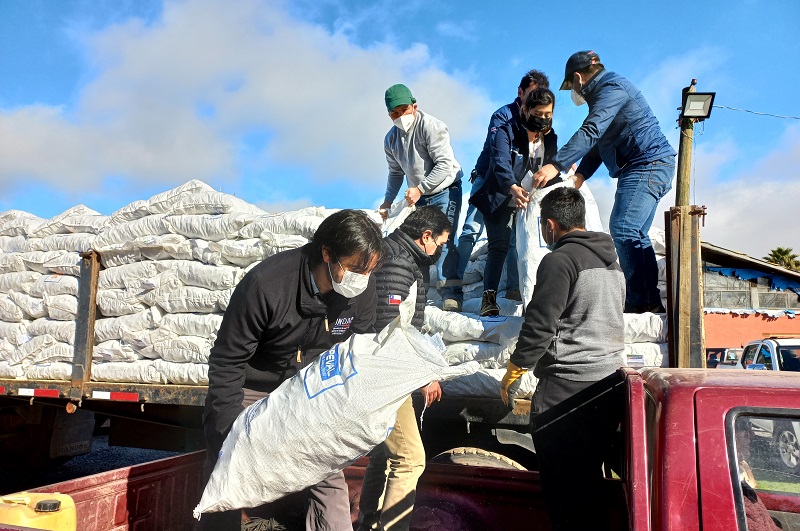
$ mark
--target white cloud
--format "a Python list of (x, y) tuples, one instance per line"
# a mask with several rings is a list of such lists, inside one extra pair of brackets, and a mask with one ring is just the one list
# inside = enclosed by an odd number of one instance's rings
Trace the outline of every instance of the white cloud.
[[(26, 177), (62, 186), (92, 186), (108, 175), (126, 176), (139, 182), (173, 184), (192, 178), (229, 179), (240, 173), (239, 142), (251, 130), (268, 131), (264, 155), (271, 165), (300, 165), (319, 181), (337, 177), (382, 187), (386, 170), (381, 141), (391, 125), (382, 100), (385, 88), (398, 81), (410, 85), (422, 108), (447, 122), (458, 145), (471, 146), (482, 141), (483, 123), (493, 108), (486, 95), (438, 67), (425, 46), (417, 45), (402, 49), (381, 42), (366, 48), (355, 46), (343, 33), (332, 33), (320, 26), (293, 19), (269, 0), (245, 0), (231, 3), (220, 0), (195, 0), (165, 3), (161, 20), (148, 27), (136, 18), (85, 37), (85, 48), (96, 76), (83, 90), (76, 109), (36, 106), (5, 110), (0, 115), (0, 187)], [(209, 112), (197, 113), (198, 104)]]

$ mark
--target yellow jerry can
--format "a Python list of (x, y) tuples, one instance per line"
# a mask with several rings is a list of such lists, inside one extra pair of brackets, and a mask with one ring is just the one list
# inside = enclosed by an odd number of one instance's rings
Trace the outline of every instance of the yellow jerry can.
[(43, 493), (21, 492), (0, 497), (0, 523), (51, 531), (76, 531), (77, 521), (77, 516), (74, 502), (70, 496), (57, 493)]

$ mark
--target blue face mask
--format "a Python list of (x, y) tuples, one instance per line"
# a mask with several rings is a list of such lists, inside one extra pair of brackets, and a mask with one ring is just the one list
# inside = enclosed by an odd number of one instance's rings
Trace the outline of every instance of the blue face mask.
[[(550, 230), (551, 237), (553, 238), (553, 242), (552, 243), (548, 243), (546, 242), (546, 238), (543, 238), (546, 244), (546, 248), (550, 251), (552, 251), (555, 249), (556, 245), (557, 242), (555, 241), (554, 232)], [(546, 227), (545, 225), (545, 229), (546, 231)]]

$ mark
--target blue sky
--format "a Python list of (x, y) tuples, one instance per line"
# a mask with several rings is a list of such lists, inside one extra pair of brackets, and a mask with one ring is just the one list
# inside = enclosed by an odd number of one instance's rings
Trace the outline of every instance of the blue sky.
[[(383, 105), (383, 90), (400, 81), (413, 90), (422, 109), (448, 122), (457, 158), (468, 174), (478, 154), (491, 111), (513, 99), (521, 74), (532, 67), (545, 71), (557, 87), (568, 55), (583, 48), (598, 51), (606, 67), (627, 77), (643, 91), (674, 148), (678, 142), (676, 123), (681, 88), (697, 77), (700, 91), (716, 91), (718, 105), (800, 117), (800, 71), (792, 62), (800, 53), (796, 30), (800, 17), (800, 3), (795, 0), (693, 1), (582, 1), (541, 4), (523, 2), (275, 0), (0, 0), (0, 211), (19, 208), (47, 218), (81, 202), (105, 214), (196, 177), (272, 212), (310, 205), (368, 208), (380, 204), (387, 175), (381, 140), (391, 125)], [(696, 131), (692, 201), (709, 207), (702, 238), (722, 246), (761, 257), (778, 245), (800, 248), (794, 207), (800, 195), (800, 120), (778, 119), (718, 108)], [(562, 145), (579, 126), (587, 112), (558, 92), (554, 125)], [(615, 186), (602, 167), (589, 182), (607, 222)], [(664, 210), (675, 201), (672, 193), (660, 204)]]

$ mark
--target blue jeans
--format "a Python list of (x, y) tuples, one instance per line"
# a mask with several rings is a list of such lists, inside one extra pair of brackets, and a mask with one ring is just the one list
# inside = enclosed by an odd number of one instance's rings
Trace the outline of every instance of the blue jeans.
[(658, 271), (655, 255), (648, 234), (660, 200), (672, 187), (672, 181), (675, 171), (675, 157), (668, 157), (663, 159), (626, 170), (619, 174), (613, 209), (611, 213), (609, 225), (610, 233), (614, 241), (620, 264), (626, 278), (626, 306), (641, 307), (661, 303), (658, 287)]
[[(450, 222), (451, 228), (448, 240), (442, 250), (442, 254), (437, 264), (438, 278), (448, 281), (460, 280), (457, 271), (459, 260), (459, 254), (455, 242), (455, 234), (458, 226), (462, 199), (462, 192), (461, 179), (459, 178), (452, 185), (438, 193), (421, 197), (416, 204), (417, 207), (432, 205), (439, 207), (445, 214)], [(443, 298), (460, 298), (462, 293), (461, 286), (448, 286), (439, 291)]]
[[(457, 272), (458, 278), (463, 279), (464, 273), (476, 242), (484, 228), (484, 219), (482, 214), (475, 206), (470, 204), (468, 208), (458, 241), (458, 247), (459, 259)], [(508, 251), (505, 262), (507, 278), (506, 284), (508, 290), (519, 290), (518, 258), (516, 247), (516, 239), (513, 237), (509, 243)]]
[[(491, 219), (484, 219), (488, 241), (488, 253), (484, 273), (484, 290), (498, 290), (504, 262), (506, 261), (511, 242), (515, 242), (515, 210), (510, 207), (506, 207), (501, 211), (496, 212)], [(517, 274), (517, 287), (518, 285), (518, 272)]]

